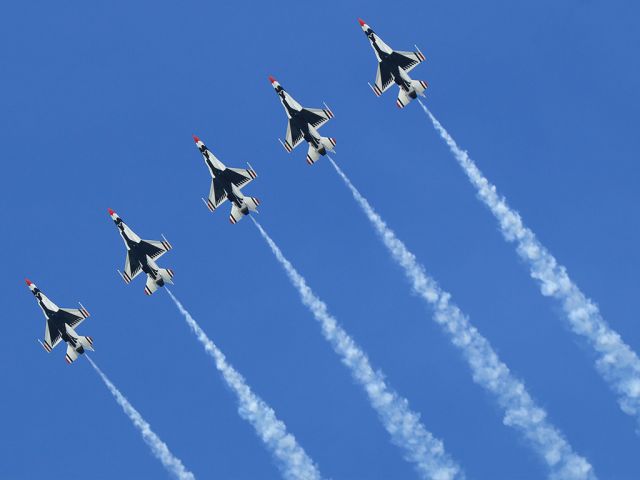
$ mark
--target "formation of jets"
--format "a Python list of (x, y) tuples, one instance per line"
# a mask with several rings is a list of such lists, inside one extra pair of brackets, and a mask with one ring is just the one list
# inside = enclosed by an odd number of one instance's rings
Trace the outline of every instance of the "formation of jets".
[[(393, 50), (360, 18), (359, 23), (369, 40), (378, 61), (377, 73), (375, 83), (370, 85), (376, 96), (380, 96), (395, 83), (400, 88), (396, 103), (400, 109), (419, 96), (424, 96), (424, 92), (428, 86), (426, 82), (412, 79), (407, 73), (426, 59), (417, 47), (415, 52)], [(328, 107), (321, 109), (302, 107), (280, 84), (276, 79), (270, 76), (269, 79), (283, 106), (288, 120), (285, 141), (279, 140), (288, 153), (292, 151), (304, 140), (308, 145), (306, 160), (310, 166), (329, 152), (333, 152), (337, 142), (334, 138), (321, 136), (317, 130), (335, 116)], [(241, 190), (258, 176), (250, 165), (248, 169), (226, 167), (195, 134), (194, 140), (212, 177), (209, 197), (203, 202), (212, 213), (228, 199), (231, 204), (230, 221), (233, 225), (245, 216), (257, 211), (260, 202), (257, 198), (244, 195)], [(124, 242), (127, 253), (123, 272), (118, 271), (127, 285), (143, 271), (147, 276), (144, 293), (151, 296), (157, 289), (173, 282), (173, 270), (159, 267), (156, 261), (173, 247), (162, 235), (163, 241), (143, 240), (110, 208), (109, 215), (115, 223)], [(78, 335), (75, 330), (90, 314), (81, 304), (79, 309), (60, 308), (43, 294), (32, 281), (26, 280), (27, 285), (35, 297), (46, 318), (44, 341), (38, 340), (47, 352), (51, 351), (62, 341), (67, 342), (66, 361), (72, 363), (87, 350), (94, 350), (92, 337)]]

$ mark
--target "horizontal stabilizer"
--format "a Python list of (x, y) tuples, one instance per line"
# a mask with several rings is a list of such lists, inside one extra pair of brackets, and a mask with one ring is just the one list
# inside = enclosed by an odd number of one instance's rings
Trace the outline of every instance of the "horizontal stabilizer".
[(320, 139), (320, 143), (324, 146), (326, 150), (333, 152), (334, 152), (334, 148), (336, 144), (336, 139), (334, 138), (327, 137), (323, 137)]
[[(74, 349), (78, 349), (82, 348), (93, 351), (93, 341), (92, 337), (78, 335), (75, 331), (69, 324), (65, 324), (65, 328), (67, 336), (71, 339), (70, 343), (67, 350), (67, 356), (70, 356), (69, 352), (69, 348), (76, 353)], [(70, 344), (72, 343), (76, 346), (74, 347)], [(76, 359), (72, 357), (72, 361)]]
[(309, 165), (313, 165), (320, 157), (320, 153), (311, 145), (309, 145), (308, 154), (307, 152), (306, 160)]
[(255, 197), (249, 197), (247, 196), (242, 198), (243, 202), (241, 209), (234, 204), (233, 203), (229, 219), (232, 224), (238, 223), (243, 217), (247, 215), (251, 212), (257, 212), (257, 208), (260, 204), (260, 200)]
[(229, 217), (231, 224), (235, 224), (241, 220), (244, 216), (240, 208), (239, 208), (234, 204), (233, 203), (231, 210), (230, 217)]
[(174, 273), (172, 269), (166, 269), (162, 268), (160, 269), (159, 269), (158, 273), (161, 277), (165, 283), (173, 284), (172, 280), (174, 276)]
[[(427, 82), (419, 80), (411, 80), (411, 92), (415, 93), (414, 97), (415, 96), (424, 96), (424, 92), (428, 87)], [(397, 103), (398, 108), (403, 108), (410, 103), (413, 99), (404, 89), (400, 89), (396, 103)]]
[(150, 277), (148, 277), (144, 290), (145, 294), (149, 296), (151, 295), (159, 288), (155, 281)]
[(260, 200), (258, 198), (254, 197), (244, 197), (244, 203), (246, 204), (250, 211), (257, 211), (257, 208), (260, 204)]
[(78, 357), (78, 354), (74, 348), (70, 345), (68, 345), (67, 348), (66, 352), (65, 357), (66, 362), (69, 364), (73, 363)]

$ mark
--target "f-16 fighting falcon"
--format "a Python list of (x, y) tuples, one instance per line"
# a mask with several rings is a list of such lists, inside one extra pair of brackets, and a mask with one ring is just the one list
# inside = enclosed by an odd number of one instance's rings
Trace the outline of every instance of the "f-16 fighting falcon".
[(44, 341), (38, 340), (47, 352), (51, 352), (62, 340), (67, 343), (67, 349), (65, 357), (66, 362), (70, 364), (76, 360), (80, 354), (83, 354), (87, 350), (93, 351), (93, 339), (88, 336), (81, 336), (76, 333), (74, 328), (80, 325), (85, 319), (89, 317), (89, 313), (81, 304), (79, 309), (72, 309), (60, 308), (38, 289), (34, 283), (27, 279), (26, 284), (36, 298), (40, 307), (44, 314), (46, 319)]
[(395, 82), (399, 87), (399, 93), (396, 103), (399, 108), (404, 108), (408, 103), (419, 95), (424, 97), (424, 91), (428, 86), (427, 82), (419, 80), (413, 80), (408, 74), (414, 67), (425, 60), (424, 56), (416, 46), (416, 52), (395, 51), (382, 41), (378, 35), (360, 18), (359, 23), (370, 41), (378, 62), (377, 74), (374, 86), (370, 85), (376, 96), (380, 96)]
[(203, 199), (208, 209), (212, 212), (222, 204), (227, 199), (232, 203), (230, 217), (230, 223), (235, 224), (251, 212), (257, 212), (257, 206), (261, 203), (256, 197), (249, 197), (242, 194), (241, 189), (257, 177), (256, 173), (249, 164), (249, 169), (233, 168), (226, 167), (206, 146), (198, 137), (194, 135), (194, 140), (203, 157), (212, 177), (210, 192), (207, 201)]
[(336, 139), (327, 137), (321, 137), (317, 130), (321, 126), (334, 116), (330, 109), (325, 105), (326, 109), (315, 109), (305, 108), (295, 101), (274, 78), (270, 76), (269, 79), (280, 99), (289, 120), (285, 140), (280, 142), (289, 153), (295, 148), (304, 140), (309, 144), (306, 160), (309, 165), (313, 164), (322, 156), (326, 155), (327, 150), (334, 152), (334, 148), (336, 144)]
[(124, 242), (127, 250), (127, 256), (125, 262), (124, 272), (117, 271), (128, 285), (136, 276), (142, 272), (147, 273), (147, 278), (146, 285), (144, 290), (146, 295), (151, 295), (160, 287), (164, 286), (166, 283), (173, 284), (172, 279), (174, 275), (173, 270), (161, 268), (154, 261), (158, 259), (172, 248), (171, 244), (163, 237), (162, 241), (143, 240), (125, 224), (118, 214), (111, 209), (108, 209), (109, 214), (115, 223)]

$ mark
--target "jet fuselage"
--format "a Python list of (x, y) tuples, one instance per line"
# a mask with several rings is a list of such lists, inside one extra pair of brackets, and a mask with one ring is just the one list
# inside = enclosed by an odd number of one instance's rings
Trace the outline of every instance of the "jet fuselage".
[(326, 149), (320, 142), (319, 138), (311, 131), (310, 126), (304, 116), (303, 112), (291, 106), (286, 99), (285, 90), (279, 85), (276, 90), (287, 113), (294, 127), (296, 127), (302, 132), (304, 140), (311, 145), (322, 155), (326, 155)]
[(75, 319), (75, 318), (67, 312), (56, 307), (49, 306), (46, 301), (42, 298), (42, 294), (36, 286), (32, 292), (36, 298), (40, 307), (45, 315), (50, 334), (53, 338), (57, 332), (63, 341), (69, 345), (80, 354), (84, 353), (84, 348), (72, 337), (67, 334), (66, 325)]
[(207, 165), (213, 178), (217, 179), (217, 184), (223, 189), (227, 196), (228, 200), (238, 207), (245, 215), (248, 211), (248, 208), (244, 204), (242, 197), (238, 196), (233, 186), (233, 182), (226, 173), (226, 169), (217, 168), (209, 157), (208, 150), (204, 147), (201, 151), (205, 157), (205, 162)]
[(377, 43), (377, 40), (373, 30), (369, 29), (366, 34), (379, 58), (381, 63), (380, 68), (389, 71), (392, 75), (395, 83), (402, 89), (407, 92), (412, 99), (417, 98), (417, 94), (411, 87), (410, 78), (406, 72), (401, 68), (400, 59), (395, 52), (389, 53), (385, 52)]
[(122, 219), (118, 217), (115, 222), (124, 241), (127, 248), (130, 261), (130, 265), (132, 269), (138, 264), (139, 264), (143, 272), (152, 277), (160, 286), (164, 286), (164, 281), (158, 275), (158, 271), (150, 265), (147, 256), (152, 252), (149, 252), (147, 244), (133, 238), (130, 238), (126, 231), (126, 226)]

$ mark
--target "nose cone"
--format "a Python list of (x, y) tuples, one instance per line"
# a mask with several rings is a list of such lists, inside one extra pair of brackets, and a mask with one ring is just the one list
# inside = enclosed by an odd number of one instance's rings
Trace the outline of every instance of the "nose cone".
[(367, 34), (370, 32), (368, 31), (372, 31), (370, 27), (364, 20), (359, 18), (358, 21), (364, 33), (365, 32)]
[(279, 91), (279, 88), (282, 88), (279, 83), (273, 76), (269, 76), (269, 80), (271, 83), (273, 88), (277, 91)]
[(28, 279), (25, 279), (25, 281), (29, 289), (32, 293), (35, 293), (37, 289), (36, 290), (36, 285)]
[(108, 208), (108, 212), (110, 216), (112, 216), (116, 213), (110, 208)]
[(198, 136), (194, 135), (193, 136), (194, 141), (197, 145), (197, 143), (201, 142)]

